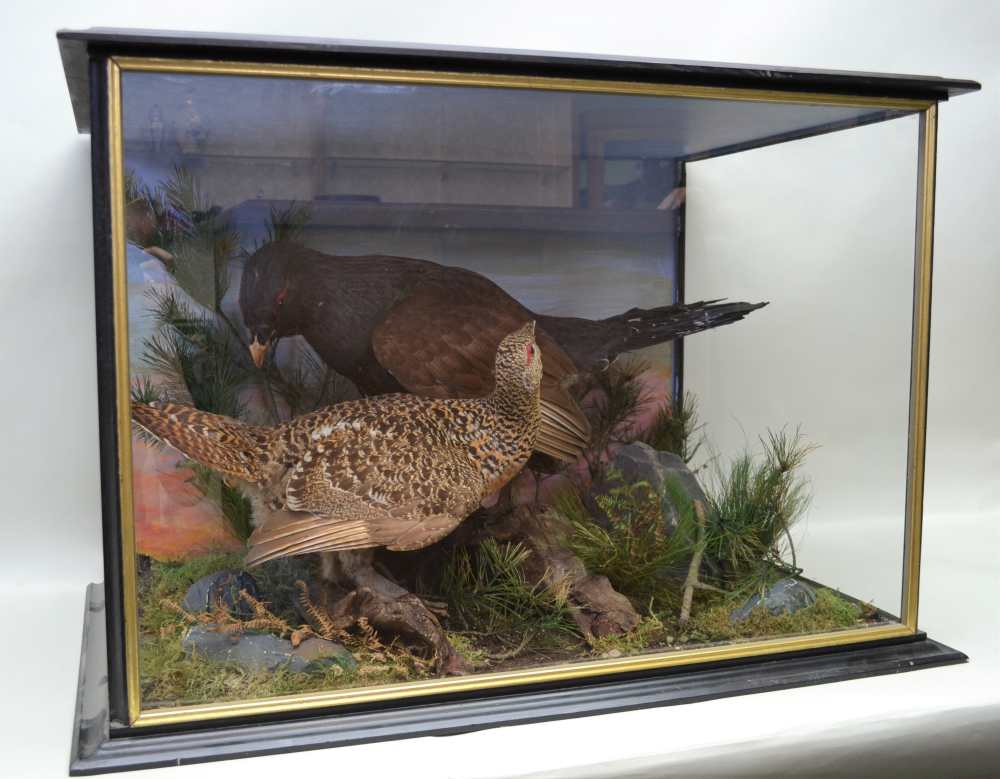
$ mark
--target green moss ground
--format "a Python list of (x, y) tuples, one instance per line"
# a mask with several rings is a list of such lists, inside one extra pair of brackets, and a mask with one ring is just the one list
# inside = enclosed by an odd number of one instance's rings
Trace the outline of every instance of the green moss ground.
[[(180, 644), (188, 626), (175, 611), (163, 605), (165, 599), (180, 604), (189, 585), (201, 577), (218, 570), (241, 568), (242, 562), (240, 555), (210, 555), (182, 563), (152, 563), (140, 581), (140, 673), (141, 695), (145, 706), (176, 705), (269, 697), (320, 690), (331, 690), (417, 679), (428, 675), (428, 671), (416, 664), (402, 662), (364, 650), (355, 653), (360, 665), (356, 672), (346, 673), (339, 667), (332, 667), (321, 673), (298, 673), (282, 669), (274, 672), (251, 672), (233, 664), (223, 664), (186, 656)], [(301, 622), (292, 605), (295, 579), (315, 577), (314, 567), (298, 558), (269, 564), (253, 572), (262, 590), (272, 597), (271, 610), (295, 626)]]
[[(542, 610), (530, 617), (537, 625), (518, 620), (516, 630), (495, 632), (477, 629), (491, 626), (468, 620), (448, 633), (450, 641), (476, 673), (602, 657), (613, 657), (733, 641), (838, 630), (868, 624), (861, 607), (831, 590), (819, 589), (815, 604), (794, 614), (772, 615), (761, 607), (746, 620), (733, 624), (728, 617), (738, 600), (718, 593), (698, 591), (690, 623), (682, 631), (673, 607), (650, 612), (628, 635), (595, 639), (589, 644), (566, 629), (553, 631), (552, 623), (561, 619), (563, 606), (557, 604), (547, 617)], [(358, 670), (347, 674), (337, 666), (320, 673), (270, 672), (250, 672), (235, 665), (217, 663), (186, 656), (180, 645), (187, 626), (176, 612), (162, 605), (163, 600), (181, 601), (190, 584), (212, 571), (241, 567), (238, 555), (213, 555), (178, 564), (152, 563), (142, 577), (140, 591), (140, 672), (143, 702), (148, 706), (193, 704), (205, 702), (259, 698), (321, 690), (332, 690), (413, 680), (432, 676), (426, 666), (365, 649), (357, 650)], [(310, 563), (292, 559), (254, 571), (263, 591), (273, 596), (272, 610), (296, 626), (301, 620), (294, 614), (291, 598), (295, 579), (315, 576)], [(676, 601), (676, 583), (664, 582), (664, 590), (652, 602), (665, 604)]]
[[(679, 626), (676, 611), (663, 611), (651, 613), (629, 634), (596, 639), (591, 648), (596, 655), (617, 656), (744, 640), (836, 631), (870, 624), (860, 606), (829, 589), (818, 589), (815, 604), (792, 614), (773, 615), (763, 607), (754, 610), (746, 620), (733, 623), (729, 615), (741, 602), (737, 599), (720, 594), (707, 592), (697, 592), (690, 622), (683, 628)], [(669, 599), (665, 593), (660, 598), (661, 603)]]

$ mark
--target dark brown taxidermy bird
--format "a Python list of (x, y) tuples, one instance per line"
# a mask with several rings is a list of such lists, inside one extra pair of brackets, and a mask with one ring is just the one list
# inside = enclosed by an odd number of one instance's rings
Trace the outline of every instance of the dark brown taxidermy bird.
[(605, 368), (620, 354), (737, 321), (764, 304), (710, 301), (631, 310), (603, 320), (538, 315), (525, 307), (492, 281), (473, 271), (416, 259), (380, 255), (360, 256), (332, 256), (283, 240), (266, 245), (249, 258), (244, 269), (239, 298), (242, 315), (251, 335), (250, 352), (260, 368), (271, 345), (280, 337), (302, 335), (329, 367), (353, 381), (363, 395), (405, 391), (428, 397), (479, 397), (491, 392), (493, 381), (493, 356), (502, 337), (529, 321), (538, 321), (537, 342), (547, 357), (541, 385), (541, 423), (535, 449), (561, 459), (575, 460), (588, 445), (589, 423), (568, 389), (581, 372)]
[(535, 323), (531, 321), (504, 337), (494, 352), (495, 383), (490, 394), (478, 398), (444, 399), (394, 394), (343, 402), (273, 427), (259, 427), (178, 404), (132, 404), (132, 419), (143, 429), (198, 462), (239, 483), (254, 500), (257, 529), (251, 537), (248, 566), (290, 555), (383, 547), (396, 551), (419, 549), (437, 541), (453, 530), (489, 495), (503, 486), (519, 472), (535, 447), (540, 421), (540, 385), (544, 376), (541, 351), (535, 342)]

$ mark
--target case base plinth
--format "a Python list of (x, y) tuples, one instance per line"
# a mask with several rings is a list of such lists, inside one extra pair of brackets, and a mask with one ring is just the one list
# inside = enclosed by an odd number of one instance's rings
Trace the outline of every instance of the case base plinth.
[(70, 772), (74, 776), (177, 765), (431, 735), (442, 736), (495, 727), (685, 703), (895, 673), (967, 661), (966, 655), (932, 640), (921, 633), (907, 639), (698, 666), (664, 670), (656, 674), (583, 682), (568, 686), (486, 693), (460, 699), (456, 696), (371, 708), (340, 709), (324, 714), (282, 715), (280, 719), (199, 723), (165, 729), (131, 728), (110, 722), (106, 662), (106, 635), (103, 584), (90, 584), (88, 590)]

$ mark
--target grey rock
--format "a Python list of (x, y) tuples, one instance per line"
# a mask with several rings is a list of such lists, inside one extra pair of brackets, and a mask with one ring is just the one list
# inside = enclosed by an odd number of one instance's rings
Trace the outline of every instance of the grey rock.
[(342, 645), (338, 643), (317, 637), (313, 637), (305, 640), (296, 648), (291, 651), (295, 657), (307, 661), (306, 670), (321, 670), (331, 665), (339, 665), (346, 671), (352, 671), (357, 669), (358, 663), (351, 652)]
[(338, 665), (346, 671), (354, 671), (357, 667), (357, 661), (343, 645), (317, 638), (306, 639), (298, 648), (293, 648), (291, 642), (270, 634), (258, 633), (233, 634), (212, 630), (210, 625), (192, 625), (180, 643), (187, 655), (218, 662), (233, 663), (252, 671), (274, 671), (282, 667), (299, 672), (315, 672), (324, 670), (333, 665)]
[(747, 619), (753, 610), (762, 605), (775, 615), (786, 613), (792, 614), (815, 603), (816, 599), (816, 593), (810, 586), (794, 578), (789, 577), (779, 580), (766, 590), (763, 599), (759, 592), (750, 597), (743, 605), (731, 612), (730, 616), (731, 622), (738, 622)]
[(223, 570), (205, 576), (193, 583), (189, 588), (182, 603), (183, 608), (191, 613), (213, 612), (219, 600), (235, 616), (240, 619), (250, 619), (253, 615), (253, 610), (240, 596), (240, 590), (245, 589), (252, 597), (259, 598), (260, 594), (256, 581), (252, 575), (243, 571)]
[(618, 450), (609, 465), (609, 471), (620, 473), (621, 480), (612, 480), (594, 486), (593, 494), (605, 494), (622, 483), (629, 485), (641, 482), (647, 482), (652, 489), (663, 496), (661, 503), (665, 530), (671, 531), (677, 528), (678, 514), (664, 487), (671, 480), (691, 499), (707, 504), (706, 496), (694, 475), (680, 457), (673, 453), (660, 451), (642, 442), (635, 442), (627, 445)]

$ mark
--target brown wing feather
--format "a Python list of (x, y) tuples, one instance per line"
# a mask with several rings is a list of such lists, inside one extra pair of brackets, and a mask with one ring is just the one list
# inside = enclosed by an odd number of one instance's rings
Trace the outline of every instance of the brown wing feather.
[[(430, 284), (408, 296), (393, 308), (374, 331), (373, 347), (376, 358), (408, 391), (431, 397), (478, 397), (489, 393), (493, 386), (493, 360), (501, 338), (534, 318), (533, 314), (495, 285), (480, 276), (459, 289)], [(576, 459), (588, 445), (590, 430), (587, 418), (564, 386), (578, 373), (577, 367), (556, 342), (544, 332), (536, 329), (536, 340), (543, 354), (542, 417), (536, 449), (562, 459)]]
[(337, 551), (385, 546), (392, 551), (406, 551), (425, 547), (441, 539), (461, 523), (462, 517), (446, 514), (396, 516), (391, 512), (375, 509), (357, 496), (343, 496), (341, 509), (333, 516), (307, 516), (303, 519), (294, 516), (288, 520), (274, 518), (253, 533), (250, 539), (251, 548), (246, 559), (247, 565), (252, 567), (276, 558), (328, 551)]
[(189, 406), (167, 403), (154, 406), (133, 402), (131, 413), (134, 422), (153, 436), (175, 448), (187, 457), (224, 474), (255, 484), (265, 478), (264, 472), (270, 458), (269, 448), (274, 439), (273, 429), (250, 426), (230, 418), (204, 412)]
[[(465, 451), (432, 442), (432, 429), (423, 429), (411, 407), (428, 403), (412, 396), (395, 396), (392, 406), (384, 407), (376, 425), (364, 422), (366, 400), (357, 402), (358, 416), (340, 416), (327, 434), (314, 442), (306, 456), (294, 466), (287, 478), (283, 494), (288, 511), (274, 516), (251, 535), (247, 564), (254, 565), (280, 557), (316, 552), (384, 546), (394, 550), (421, 548), (440, 539), (460, 523), (478, 504), (486, 492), (483, 475), (476, 470)], [(415, 440), (431, 445), (414, 448)]]

